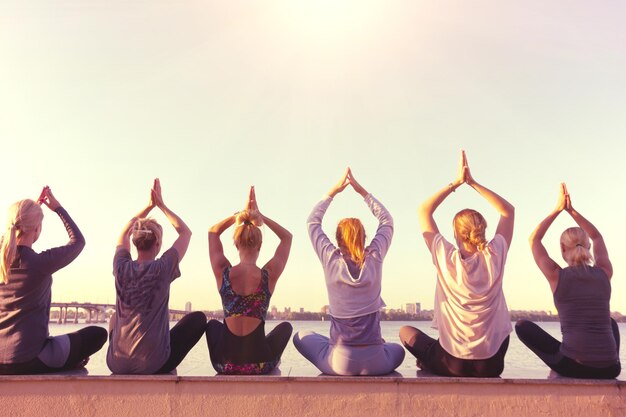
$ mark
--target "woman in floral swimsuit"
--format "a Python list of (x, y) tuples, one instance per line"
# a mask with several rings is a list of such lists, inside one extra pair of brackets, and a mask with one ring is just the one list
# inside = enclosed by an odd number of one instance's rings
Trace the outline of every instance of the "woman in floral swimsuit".
[[(206, 336), (212, 365), (219, 374), (264, 374), (273, 370), (279, 364), (281, 356), (291, 336), (292, 327), (288, 322), (279, 323), (266, 337), (264, 325), (270, 299), (277, 281), (284, 269), (289, 255), (292, 238), (291, 233), (275, 222), (259, 212), (256, 201), (254, 187), (251, 187), (247, 204), (244, 210), (228, 217), (210, 228), (208, 236), (210, 259), (223, 305), (224, 313), (224, 323), (212, 319), (207, 325)], [(280, 241), (273, 257), (260, 269), (256, 264), (262, 243), (262, 235), (259, 227), (264, 223), (270, 230), (276, 234)], [(234, 243), (239, 253), (240, 262), (233, 267), (225, 256), (220, 238), (221, 234), (235, 223)]]

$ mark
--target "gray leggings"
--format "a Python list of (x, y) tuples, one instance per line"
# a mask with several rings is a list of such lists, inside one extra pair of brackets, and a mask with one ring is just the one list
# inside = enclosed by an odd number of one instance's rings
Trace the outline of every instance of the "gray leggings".
[(360, 346), (338, 345), (330, 345), (329, 338), (313, 332), (298, 332), (293, 338), (294, 345), (301, 354), (318, 368), (322, 373), (332, 375), (384, 375), (392, 372), (403, 362), (405, 351), (401, 345), (394, 343), (385, 343), (374, 345)]

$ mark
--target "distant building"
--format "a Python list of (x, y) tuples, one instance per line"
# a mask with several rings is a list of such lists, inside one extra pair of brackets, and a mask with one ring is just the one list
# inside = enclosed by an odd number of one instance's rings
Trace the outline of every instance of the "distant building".
[(412, 315), (416, 314), (416, 304), (414, 303), (407, 303), (406, 306), (406, 313)]
[(187, 312), (191, 312), (192, 310), (192, 304), (189, 300), (187, 303), (186, 301), (185, 307), (185, 311)]
[(416, 314), (420, 314), (421, 310), (421, 303), (417, 302), (415, 304), (416, 311), (415, 312)]
[(276, 306), (274, 305), (272, 305), (271, 308), (271, 317), (273, 318), (277, 318), (278, 316), (278, 310)]
[(299, 311), (300, 313), (304, 313), (304, 308), (300, 307)]

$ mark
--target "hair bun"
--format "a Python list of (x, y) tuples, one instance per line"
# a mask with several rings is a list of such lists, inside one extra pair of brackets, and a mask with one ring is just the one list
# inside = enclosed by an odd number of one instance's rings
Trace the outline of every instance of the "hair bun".
[(263, 220), (261, 214), (256, 210), (243, 210), (237, 214), (236, 223), (238, 226), (243, 225), (252, 225), (258, 227), (263, 226)]

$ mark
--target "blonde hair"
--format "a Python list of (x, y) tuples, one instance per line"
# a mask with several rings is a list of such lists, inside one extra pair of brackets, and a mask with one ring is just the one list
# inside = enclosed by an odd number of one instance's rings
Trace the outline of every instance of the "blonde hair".
[(28, 233), (40, 227), (43, 219), (43, 212), (39, 204), (34, 201), (29, 199), (25, 199), (17, 202), (10, 206), (8, 214), (7, 230), (0, 243), (0, 278), (4, 284), (8, 284), (8, 276), (11, 265), (15, 259), (17, 248), (17, 238), (23, 234)]
[(360, 268), (363, 266), (365, 259), (365, 243), (366, 235), (364, 227), (360, 220), (356, 218), (345, 218), (339, 221), (336, 232), (336, 236), (337, 242), (340, 248), (345, 250), (350, 257)]
[(239, 249), (260, 249), (262, 242), (262, 233), (259, 227), (263, 225), (263, 219), (259, 212), (255, 210), (243, 210), (236, 215), (236, 226), (233, 238), (235, 246)]
[(564, 260), (570, 265), (574, 266), (587, 265), (593, 265), (593, 257), (590, 251), (590, 240), (588, 235), (581, 227), (572, 227), (565, 230), (561, 235), (560, 242), (564, 249), (568, 249), (562, 251)]
[(485, 218), (477, 211), (472, 209), (464, 209), (457, 213), (454, 218), (453, 223), (456, 238), (476, 247), (478, 250), (482, 250), (486, 247), (487, 243), (485, 236), (487, 225)]
[(161, 241), (163, 232), (162, 227), (157, 221), (151, 218), (142, 218), (137, 220), (133, 228), (132, 235), (132, 241), (136, 248), (141, 251), (150, 250), (156, 243)]

